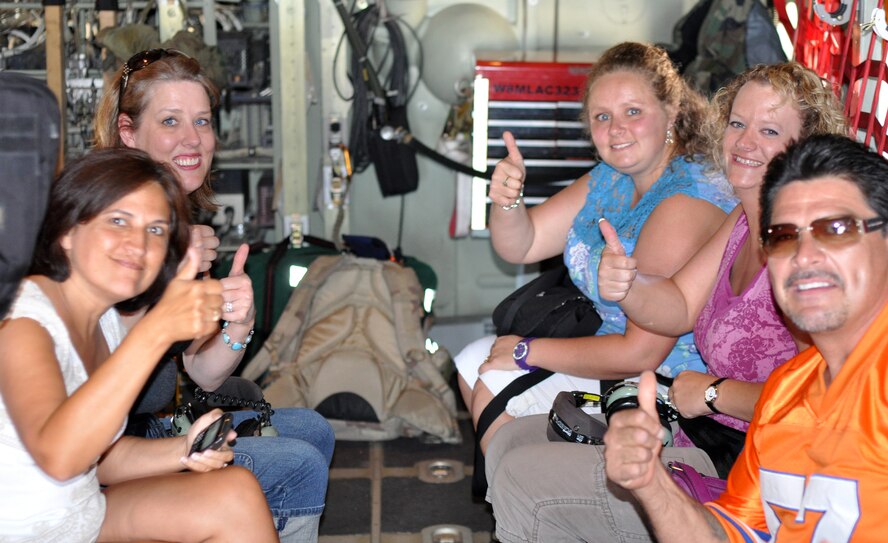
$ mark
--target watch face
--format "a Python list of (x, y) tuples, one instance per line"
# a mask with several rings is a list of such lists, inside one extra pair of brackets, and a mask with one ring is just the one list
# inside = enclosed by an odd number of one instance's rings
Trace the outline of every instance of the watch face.
[(523, 340), (517, 343), (514, 348), (512, 353), (513, 359), (518, 360), (525, 358), (527, 354), (528, 347), (526, 342)]
[(704, 398), (706, 402), (710, 402), (714, 401), (717, 397), (717, 387), (711, 386), (705, 390), (704, 394)]

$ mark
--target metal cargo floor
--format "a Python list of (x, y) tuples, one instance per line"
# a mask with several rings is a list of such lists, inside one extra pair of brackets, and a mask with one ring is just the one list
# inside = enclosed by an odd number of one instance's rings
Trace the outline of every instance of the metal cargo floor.
[(401, 438), (393, 441), (371, 442), (337, 441), (330, 474), (330, 481), (325, 511), (320, 524), (320, 543), (486, 543), (490, 541), (494, 523), (489, 504), (471, 495), (471, 480), (474, 441), (472, 425), (467, 412), (461, 410), (459, 419), (464, 442), (458, 445), (425, 443), (418, 439)]

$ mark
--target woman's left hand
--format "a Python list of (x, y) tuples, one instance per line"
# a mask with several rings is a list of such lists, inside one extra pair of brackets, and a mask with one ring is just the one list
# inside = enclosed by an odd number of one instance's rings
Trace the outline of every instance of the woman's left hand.
[(669, 390), (669, 399), (684, 418), (693, 418), (713, 413), (705, 403), (704, 392), (716, 378), (710, 374), (687, 370), (681, 372), (674, 378), (673, 383)]
[[(218, 450), (209, 449), (191, 454), (187, 454), (180, 459), (181, 464), (190, 471), (199, 472), (207, 472), (223, 468), (233, 462), (234, 454), (229, 442), (235, 441), (237, 434), (233, 429), (228, 431), (225, 441)], [(224, 414), (220, 409), (213, 409), (196, 420), (188, 432), (185, 441), (187, 450), (189, 451), (197, 435)]]
[(243, 270), (249, 253), (249, 248), (248, 244), (242, 244), (235, 253), (228, 277), (221, 279), (223, 290), (222, 318), (233, 323), (249, 323), (255, 318), (254, 296), (251, 279)]
[(516, 335), (510, 335), (497, 337), (490, 351), (490, 353), (483, 363), (479, 367), (479, 374), (492, 370), (515, 370), (519, 369), (513, 357), (513, 352), (516, 345), (522, 338)]

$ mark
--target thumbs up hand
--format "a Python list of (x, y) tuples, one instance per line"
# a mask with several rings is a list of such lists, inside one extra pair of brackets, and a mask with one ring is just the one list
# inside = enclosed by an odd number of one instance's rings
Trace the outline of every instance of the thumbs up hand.
[(660, 423), (656, 408), (657, 384), (653, 372), (647, 370), (642, 374), (638, 389), (639, 408), (623, 410), (613, 414), (609, 421), (609, 427), (604, 437), (606, 469), (607, 477), (617, 484), (629, 490), (637, 490), (645, 487), (652, 482), (656, 469), (662, 469), (659, 458), (664, 430)]
[(198, 338), (215, 332), (218, 328), (218, 322), (221, 317), (222, 287), (219, 281), (195, 279), (201, 268), (201, 255), (196, 247), (190, 247), (181, 265), (177, 274), (169, 284), (160, 300), (146, 315), (137, 326), (147, 322), (157, 327), (153, 336), (168, 343)]
[(490, 185), (489, 196), (494, 205), (501, 207), (508, 208), (518, 201), (522, 194), (526, 173), (523, 156), (521, 154), (514, 137), (509, 131), (502, 133), (508, 155), (497, 164), (493, 173)]
[(234, 256), (228, 277), (221, 279), (223, 302), (221, 306), (223, 317), (227, 321), (235, 323), (246, 323), (251, 321), (255, 318), (254, 294), (250, 277), (245, 273), (244, 269), (249, 252), (248, 244), (241, 244)]
[(200, 263), (199, 272), (205, 272), (209, 270), (217, 255), (216, 249), (220, 246), (220, 239), (215, 236), (215, 232), (212, 227), (205, 225), (193, 225), (191, 228), (191, 236), (190, 247), (196, 248), (200, 256)]
[(599, 221), (599, 227), (606, 244), (601, 253), (601, 257), (598, 269), (598, 290), (602, 299), (615, 302), (620, 302), (627, 296), (637, 274), (637, 260), (627, 256), (624, 248), (613, 226), (606, 219), (602, 218)]

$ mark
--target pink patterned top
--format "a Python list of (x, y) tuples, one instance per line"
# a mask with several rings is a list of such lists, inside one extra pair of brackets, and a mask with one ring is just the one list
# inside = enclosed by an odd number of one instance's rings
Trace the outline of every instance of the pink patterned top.
[[(730, 272), (741, 247), (749, 235), (748, 219), (743, 212), (737, 220), (726, 247), (713, 291), (697, 320), (694, 331), (697, 347), (707, 365), (707, 372), (714, 376), (750, 382), (764, 382), (774, 369), (797, 354), (797, 348), (776, 307), (765, 266), (758, 272), (750, 285), (738, 296), (734, 296), (730, 283)], [(725, 415), (712, 415), (718, 422), (745, 432), (748, 426), (747, 422)], [(690, 440), (680, 431), (675, 437), (675, 446), (693, 446)]]

